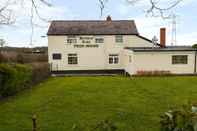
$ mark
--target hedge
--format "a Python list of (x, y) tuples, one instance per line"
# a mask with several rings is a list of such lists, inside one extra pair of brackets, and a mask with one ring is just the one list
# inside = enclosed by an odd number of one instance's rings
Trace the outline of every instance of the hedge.
[(31, 63), (32, 71), (32, 83), (35, 84), (39, 83), (44, 80), (48, 78), (50, 74), (50, 70), (49, 65), (48, 63)]
[[(34, 70), (34, 66), (30, 65), (14, 64), (0, 64), (0, 98), (2, 98), (16, 94), (18, 92), (27, 88), (31, 88), (32, 85), (37, 83), (44, 79), (45, 79), (49, 76), (49, 72), (47, 69), (43, 70), (43, 68), (47, 68), (43, 66), (39, 68), (39, 66), (35, 69)], [(45, 71), (44, 76), (46, 77), (42, 77), (43, 75), (41, 74), (43, 74), (41, 70)], [(34, 72), (38, 72), (39, 69), (39, 75), (38, 73), (34, 74), (36, 73)], [(35, 78), (40, 80), (35, 81)]]

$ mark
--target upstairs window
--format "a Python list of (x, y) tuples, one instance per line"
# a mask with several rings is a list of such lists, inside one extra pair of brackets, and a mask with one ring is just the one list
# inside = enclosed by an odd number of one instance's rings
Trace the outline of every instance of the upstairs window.
[(116, 35), (115, 38), (116, 43), (123, 43), (123, 36), (121, 35)]
[(61, 58), (61, 54), (59, 53), (56, 53), (52, 54), (53, 61), (54, 60), (60, 60)]
[(68, 54), (68, 64), (73, 65), (79, 64), (78, 63), (78, 59), (77, 54)]
[(95, 41), (95, 43), (104, 43), (104, 38), (96, 38)]
[(68, 36), (67, 38), (67, 42), (68, 44), (77, 43), (77, 38), (74, 36)]
[(119, 55), (117, 54), (110, 54), (109, 57), (109, 64), (118, 64), (119, 62)]
[(186, 55), (173, 55), (172, 58), (172, 64), (188, 64), (188, 56)]

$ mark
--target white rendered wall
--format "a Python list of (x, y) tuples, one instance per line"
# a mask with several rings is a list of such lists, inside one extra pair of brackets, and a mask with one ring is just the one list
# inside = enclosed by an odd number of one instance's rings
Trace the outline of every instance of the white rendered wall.
[[(190, 74), (194, 73), (195, 57), (195, 52), (183, 52), (185, 51), (176, 52), (172, 51), (174, 52), (134, 52), (133, 58), (134, 60), (133, 64), (131, 68), (133, 68), (133, 74), (136, 74), (138, 70), (139, 71), (159, 71), (157, 70), (164, 71), (169, 71), (174, 74)], [(172, 55), (188, 55), (188, 64), (172, 64)]]
[[(95, 40), (92, 40), (90, 44), (94, 45), (97, 44), (100, 46), (97, 48), (85, 48), (87, 47), (79, 48), (74, 48), (74, 44), (67, 44), (66, 42), (67, 36), (48, 36), (48, 47), (49, 63), (52, 64), (52, 70), (56, 71), (57, 70), (63, 71), (64, 70), (93, 70), (114, 69), (123, 69), (125, 68), (124, 59), (125, 59), (124, 52), (124, 47), (152, 47), (151, 43), (134, 35), (127, 35), (123, 36), (124, 42), (122, 43), (116, 43), (115, 40), (115, 36), (110, 35), (108, 36), (96, 36), (96, 37), (100, 37), (104, 38), (104, 43), (95, 43)], [(67, 55), (70, 53), (76, 53), (78, 56), (78, 64), (76, 65), (69, 65), (67, 61)], [(109, 54), (119, 54), (119, 63), (117, 64), (109, 64)], [(60, 60), (53, 60), (52, 58), (52, 54), (54, 53), (61, 53), (62, 55), (62, 59)], [(78, 43), (75, 43), (78, 45), (85, 44), (80, 42), (79, 37), (82, 37), (81, 36), (77, 36), (77, 39)], [(93, 37), (95, 38), (95, 36), (82, 36), (83, 37)]]

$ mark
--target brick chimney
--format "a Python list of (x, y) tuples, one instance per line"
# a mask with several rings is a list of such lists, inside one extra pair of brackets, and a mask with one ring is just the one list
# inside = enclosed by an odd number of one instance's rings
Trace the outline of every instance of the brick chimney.
[(111, 16), (107, 16), (106, 21), (111, 22), (112, 20)]
[(164, 48), (166, 45), (166, 28), (161, 28), (160, 31), (160, 47)]

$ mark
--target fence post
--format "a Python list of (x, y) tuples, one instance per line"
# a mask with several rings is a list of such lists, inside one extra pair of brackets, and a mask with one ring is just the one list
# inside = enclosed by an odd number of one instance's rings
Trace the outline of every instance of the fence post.
[(33, 114), (32, 118), (33, 130), (33, 131), (37, 131), (37, 125), (36, 120), (37, 118), (35, 114)]

